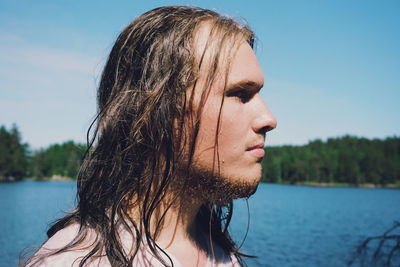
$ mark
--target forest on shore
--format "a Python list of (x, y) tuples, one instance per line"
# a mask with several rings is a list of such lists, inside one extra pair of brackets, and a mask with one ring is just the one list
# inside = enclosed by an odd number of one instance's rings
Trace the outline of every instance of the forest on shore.
[(319, 140), (314, 140), (303, 146), (279, 146), (266, 148), (266, 156), (263, 162), (263, 182), (278, 183), (320, 185), (354, 185), (356, 186), (369, 184), (374, 185), (400, 187), (400, 137), (390, 137), (383, 139), (370, 139), (351, 136), (344, 136), (337, 138), (330, 138), (325, 141)]
[(59, 144), (54, 144), (50, 145), (46, 148), (32, 151), (27, 143), (22, 143), (21, 139), (21, 135), (16, 125), (13, 125), (9, 130), (2, 126), (0, 128), (0, 181), (18, 181), (26, 179), (42, 180), (46, 180), (54, 178), (60, 179), (75, 179), (79, 169), (83, 157), (86, 150), (86, 145), (81, 144), (69, 141)]
[[(319, 140), (314, 140), (305, 145), (295, 146), (290, 145), (266, 147), (266, 155), (263, 161), (263, 172), (262, 181), (270, 183), (301, 184), (310, 185), (346, 185), (361, 186), (366, 184), (382, 186), (400, 187), (400, 137), (390, 137), (383, 139), (370, 139), (351, 136), (342, 137), (330, 138), (325, 141)], [(0, 181), (17, 181), (27, 179), (42, 180), (66, 178), (76, 179), (79, 168), (86, 150), (86, 145), (69, 141), (59, 144), (53, 144), (45, 148), (37, 150), (31, 150), (28, 144), (22, 143), (20, 132), (15, 124), (9, 129), (0, 125)]]

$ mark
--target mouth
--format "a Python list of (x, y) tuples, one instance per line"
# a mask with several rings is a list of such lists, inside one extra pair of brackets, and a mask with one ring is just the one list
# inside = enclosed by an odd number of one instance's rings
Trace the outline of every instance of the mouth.
[(265, 154), (264, 147), (264, 142), (260, 143), (250, 147), (247, 149), (245, 150), (248, 152), (253, 156), (257, 158), (261, 159), (263, 158)]

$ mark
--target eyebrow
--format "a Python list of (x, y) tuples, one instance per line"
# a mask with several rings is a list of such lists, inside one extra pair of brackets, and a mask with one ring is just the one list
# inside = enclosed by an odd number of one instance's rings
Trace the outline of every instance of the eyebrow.
[(226, 88), (226, 91), (232, 90), (238, 88), (242, 88), (257, 89), (257, 90), (261, 89), (264, 85), (260, 83), (255, 82), (250, 80), (244, 80), (229, 84), (228, 84)]

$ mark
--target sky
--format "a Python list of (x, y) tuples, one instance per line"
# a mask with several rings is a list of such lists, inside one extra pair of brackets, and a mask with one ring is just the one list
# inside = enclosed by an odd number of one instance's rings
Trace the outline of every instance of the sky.
[(248, 23), (258, 36), (256, 54), (265, 75), (265, 85), (261, 92), (263, 98), (277, 118), (279, 127), (267, 134), (267, 145), (302, 145), (312, 140), (349, 135), (371, 138), (381, 138), (400, 135), (400, 13), (400, 1), (340, 0), (330, 1), (326, 0), (238, 1), (52, 1), (10, 1), (0, 0), (0, 124), (10, 128), (14, 122), (22, 133), (22, 140), (35, 149), (70, 140), (85, 142), (87, 129), (96, 113), (96, 89), (103, 66), (114, 41), (123, 28), (138, 15), (153, 8), (165, 5), (188, 5), (209, 8)]

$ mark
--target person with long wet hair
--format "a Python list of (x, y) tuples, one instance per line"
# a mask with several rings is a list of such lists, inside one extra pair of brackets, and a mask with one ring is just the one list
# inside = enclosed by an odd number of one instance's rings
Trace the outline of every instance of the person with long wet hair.
[(51, 226), (47, 233), (48, 239), (33, 256), (25, 262), (24, 266), (241, 266), (246, 255), (241, 253), (230, 235), (228, 228), (232, 215), (232, 200), (254, 194), (261, 177), (261, 161), (264, 155), (265, 133), (276, 127), (276, 120), (260, 97), (264, 77), (253, 52), (254, 34), (248, 27), (210, 10), (195, 7), (173, 6), (156, 8), (139, 16), (124, 29), (117, 39), (104, 68), (98, 90), (98, 114), (93, 125), (91, 141), (78, 175), (76, 208)]

